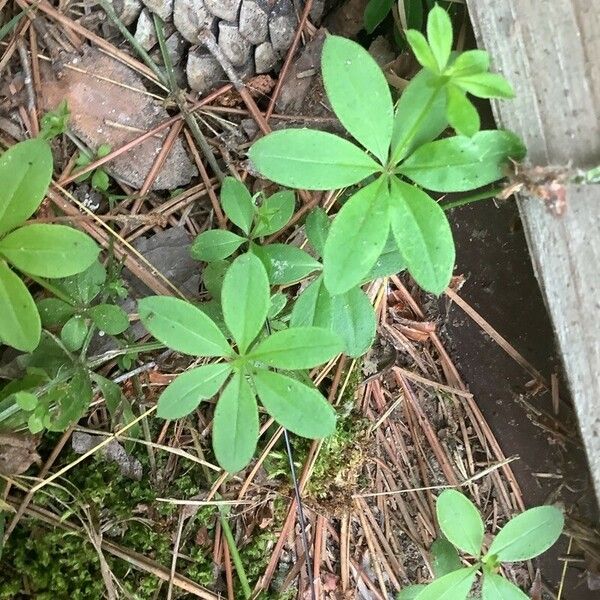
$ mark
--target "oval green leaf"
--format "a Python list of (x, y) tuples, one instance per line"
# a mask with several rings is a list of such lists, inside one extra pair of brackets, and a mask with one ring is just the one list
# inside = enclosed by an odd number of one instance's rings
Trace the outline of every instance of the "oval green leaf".
[(195, 239), (190, 248), (190, 255), (196, 260), (208, 262), (219, 261), (231, 256), (246, 240), (242, 237), (230, 231), (218, 229), (213, 229), (199, 234)]
[(313, 272), (322, 268), (320, 263), (306, 252), (298, 247), (287, 244), (272, 244), (260, 247), (257, 254), (262, 261), (267, 271), (270, 283), (274, 285), (290, 284), (301, 280)]
[(436, 59), (440, 72), (444, 70), (449, 60), (452, 47), (453, 35), (452, 23), (448, 14), (445, 10), (436, 4), (429, 14), (427, 24), (427, 36), (431, 50)]
[(259, 431), (259, 420), (257, 403), (253, 392), (243, 373), (235, 373), (229, 383), (223, 391), (219, 399), (215, 410), (212, 439), (214, 452), (218, 462), (225, 470), (231, 473), (239, 471), (248, 465), (252, 458), (256, 449)]
[(45, 298), (37, 302), (37, 306), (41, 319), (42, 324), (46, 327), (51, 327), (59, 325), (62, 325), (74, 314), (75, 310), (73, 306), (57, 298)]
[(245, 353), (250, 344), (257, 336), (264, 325), (270, 305), (270, 291), (267, 273), (260, 259), (252, 254), (248, 253), (237, 258), (228, 269), (224, 279), (221, 294), (221, 301), (225, 323), (237, 344), (241, 354)]
[(401, 96), (396, 109), (392, 142), (392, 162), (397, 163), (416, 148), (437, 138), (447, 126), (446, 107), (446, 86), (441, 83), (438, 76), (431, 72), (424, 69), (413, 78)]
[(290, 377), (274, 372), (258, 369), (252, 374), (257, 393), (263, 405), (269, 414), (282, 426), (298, 435), (312, 439), (323, 438), (331, 434), (335, 430), (336, 417), (334, 409), (320, 393), (317, 389), (308, 386)]
[(0, 313), (2, 317), (0, 321), (0, 341), (18, 350), (25, 352), (32, 352), (38, 345), (40, 341), (41, 331), (40, 317), (34, 301), (27, 288), (21, 280), (4, 262), (0, 260)]
[(68, 320), (62, 328), (60, 334), (60, 338), (67, 349), (72, 352), (79, 350), (83, 345), (88, 333), (88, 326), (85, 319), (79, 315), (75, 315)]
[(492, 73), (477, 73), (453, 78), (453, 81), (464, 90), (480, 98), (513, 98), (515, 94), (513, 89), (509, 82), (501, 75)]
[(466, 96), (464, 92), (454, 85), (449, 85), (447, 88), (448, 99), (447, 112), (448, 121), (458, 134), (470, 137), (479, 131), (480, 125), (480, 121), (479, 114), (476, 108)]
[(290, 319), (290, 327), (314, 326), (321, 327), (331, 327), (331, 297), (323, 283), (322, 275), (314, 280), (298, 297), (293, 307)]
[(342, 351), (343, 347), (339, 337), (327, 329), (318, 327), (297, 327), (274, 333), (258, 344), (250, 353), (249, 357), (275, 368), (287, 370), (295, 370), (312, 368), (325, 363)]
[(37, 406), (39, 401), (36, 395), (30, 392), (24, 391), (20, 391), (15, 394), (14, 397), (16, 403), (22, 410), (27, 411), (33, 411)]
[(475, 580), (477, 572), (477, 567), (471, 567), (452, 572), (438, 579), (427, 585), (425, 589), (416, 596), (415, 600), (466, 600)]
[(460, 53), (446, 72), (447, 75), (451, 75), (453, 78), (471, 75), (486, 72), (489, 68), (490, 63), (489, 54), (483, 50), (470, 50)]
[(509, 132), (497, 130), (480, 131), (471, 137), (457, 136), (432, 142), (419, 147), (399, 168), (399, 172), (425, 188), (435, 191), (444, 192), (472, 190), (493, 182), (505, 176), (504, 170), (510, 159), (519, 160), (525, 156), (524, 148), (518, 137)]
[(562, 511), (553, 506), (540, 506), (526, 511), (510, 520), (500, 531), (493, 541), (486, 556), (495, 556), (497, 561), (504, 562), (513, 562), (531, 559), (541, 554), (550, 548), (559, 538), (564, 526), (564, 517)]
[(277, 232), (284, 228), (293, 216), (295, 208), (295, 195), (293, 191), (287, 190), (282, 190), (265, 199), (257, 210), (256, 225), (252, 235), (253, 238), (263, 237)]
[(227, 270), (231, 263), (225, 260), (207, 263), (202, 272), (202, 280), (207, 291), (210, 293), (213, 298), (220, 298), (223, 281)]
[(337, 117), (349, 133), (384, 164), (387, 162), (393, 126), (393, 105), (389, 86), (381, 69), (370, 54), (357, 43), (343, 37), (328, 35), (324, 44), (321, 58), (323, 80), (328, 98)]
[(109, 304), (102, 304), (92, 307), (89, 311), (89, 316), (100, 331), (104, 332), (110, 335), (117, 335), (125, 331), (129, 326), (129, 319), (127, 314), (123, 309), (118, 306)]
[(418, 188), (394, 178), (391, 183), (390, 202), (390, 218), (392, 230), (401, 253), (412, 276), (423, 289), (434, 294), (441, 294), (450, 282), (455, 258), (455, 249), (451, 230), (446, 216), (442, 208), (424, 192)]
[(424, 35), (420, 31), (408, 29), (405, 34), (408, 42), (413, 52), (418, 63), (422, 66), (434, 72), (437, 72), (439, 68), (435, 57)]
[(388, 201), (389, 197), (387, 180), (381, 177), (359, 191), (346, 202), (333, 221), (325, 244), (323, 260), (325, 284), (332, 295), (344, 293), (361, 282), (378, 258), (387, 240), (389, 228), (389, 220)]
[(331, 190), (349, 186), (357, 183), (381, 169), (379, 165), (362, 150), (350, 142), (338, 136), (321, 131), (306, 129), (287, 129), (271, 133), (255, 142), (249, 152), (249, 156), (255, 167), (262, 176), (275, 182), (292, 188), (312, 190)]
[(432, 567), (435, 577), (439, 578), (462, 568), (462, 564), (458, 553), (454, 545), (444, 538), (439, 538), (433, 542), (430, 551), (432, 559)]
[(53, 159), (49, 144), (44, 139), (36, 138), (15, 144), (0, 156), (0, 180), (2, 184), (0, 188), (0, 236), (25, 222), (35, 211), (42, 201), (51, 182), (53, 166)]
[(529, 600), (529, 597), (516, 586), (498, 574), (487, 571), (484, 574), (482, 589), (482, 600)]
[(305, 232), (309, 242), (319, 257), (322, 257), (326, 240), (329, 232), (330, 224), (330, 220), (328, 215), (322, 208), (318, 207), (310, 212), (305, 221)]
[(202, 366), (186, 371), (177, 377), (163, 392), (158, 400), (157, 415), (162, 418), (171, 420), (181, 418), (189, 414), (198, 407), (201, 400), (213, 397), (220, 389), (231, 372), (231, 366), (227, 363), (217, 363)]
[(343, 294), (331, 297), (331, 326), (334, 332), (343, 340), (345, 353), (349, 356), (355, 358), (363, 355), (372, 345), (376, 334), (377, 322), (374, 310), (370, 300), (364, 291), (360, 287), (356, 287)]
[(220, 200), (227, 217), (246, 234), (249, 234), (252, 224), (254, 216), (255, 208), (251, 195), (246, 186), (240, 181), (232, 177), (226, 177), (223, 181), (221, 188)]
[(23, 272), (31, 275), (49, 278), (56, 278), (67, 277), (84, 271), (95, 261), (99, 254), (99, 248), (93, 240), (85, 234), (68, 226), (44, 224), (31, 224), (22, 227), (12, 232), (0, 241), (0, 253), (17, 268)]
[(480, 556), (484, 533), (484, 524), (477, 508), (465, 495), (455, 490), (448, 489), (442, 492), (437, 500), (436, 507), (437, 518), (441, 529), (445, 536), (453, 545), (475, 557)]
[(147, 330), (158, 340), (167, 346), (178, 352), (194, 356), (231, 356), (232, 351), (226, 338), (213, 321), (199, 309), (188, 302), (176, 298), (165, 296), (154, 296), (141, 299), (138, 303), (138, 311), (140, 319)]
[(398, 249), (398, 245), (392, 232), (390, 232), (388, 239), (380, 255), (371, 269), (364, 278), (361, 284), (365, 282), (369, 282), (379, 278), (395, 275), (406, 269), (406, 261)]

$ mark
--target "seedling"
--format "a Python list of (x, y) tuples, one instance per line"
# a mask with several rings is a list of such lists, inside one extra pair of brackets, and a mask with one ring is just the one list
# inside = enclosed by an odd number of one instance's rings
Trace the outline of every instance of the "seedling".
[[(487, 53), (472, 50), (456, 56), (452, 54), (452, 28), (448, 15), (438, 6), (429, 13), (428, 40), (418, 32), (407, 32), (407, 37), (424, 68), (411, 82), (401, 97), (395, 110), (385, 77), (371, 56), (358, 44), (338, 36), (329, 36), (324, 45), (322, 60), (323, 79), (329, 100), (337, 116), (346, 129), (367, 151), (336, 135), (309, 129), (291, 129), (273, 132), (256, 142), (248, 152), (252, 163), (263, 176), (288, 187), (313, 190), (336, 189), (366, 182), (343, 206), (333, 222), (323, 250), (324, 285), (333, 296), (345, 293), (363, 281), (385, 248), (390, 228), (407, 269), (423, 289), (439, 295), (447, 286), (453, 270), (455, 253), (450, 227), (442, 209), (422, 188), (438, 192), (466, 191), (483, 186), (503, 177), (503, 169), (510, 158), (520, 159), (525, 151), (517, 137), (506, 131), (479, 131), (478, 114), (471, 110), (465, 91), (481, 97), (506, 97), (512, 94), (510, 87), (501, 76), (488, 73)], [(434, 141), (450, 123), (461, 135)]]
[[(439, 526), (446, 539), (437, 541), (432, 549), (434, 572), (438, 578), (428, 585), (410, 586), (398, 595), (397, 600), (437, 600), (444, 598), (455, 600), (467, 600), (478, 575), (482, 577), (481, 600), (528, 600), (528, 596), (516, 586), (502, 576), (500, 568), (502, 564), (532, 559), (549, 549), (560, 537), (564, 524), (563, 512), (553, 506), (543, 506), (530, 509), (512, 519), (498, 532), (486, 552), (483, 547), (485, 526), (477, 508), (466, 496), (455, 490), (446, 490), (438, 497), (436, 509)], [(468, 554), (473, 565), (464, 567), (456, 549)]]
[[(80, 183), (91, 178), (91, 187), (101, 192), (107, 192), (110, 182), (108, 174), (102, 168), (98, 168), (76, 178), (75, 182)], [(110, 144), (101, 144), (95, 153), (81, 150), (75, 162), (76, 167), (82, 168), (86, 167), (96, 160), (107, 156), (112, 150)]]
[(236, 258), (226, 272), (221, 289), (221, 300), (224, 322), (232, 337), (235, 347), (206, 313), (189, 303), (172, 297), (156, 296), (140, 300), (138, 310), (141, 320), (146, 328), (155, 338), (176, 351), (198, 357), (219, 358), (220, 362), (206, 364), (183, 373), (165, 389), (158, 401), (158, 416), (169, 419), (181, 418), (194, 410), (202, 400), (219, 394), (213, 422), (213, 448), (219, 464), (229, 472), (239, 471), (248, 464), (255, 452), (259, 431), (258, 397), (266, 411), (279, 424), (300, 436), (311, 438), (322, 438), (332, 433), (335, 427), (335, 411), (304, 374), (304, 370), (323, 364), (342, 351), (342, 343), (333, 332), (317, 327), (300, 327), (287, 329), (270, 334), (267, 320), (271, 297), (267, 271), (259, 258), (249, 252)]
[(72, 276), (88, 268), (96, 260), (100, 249), (87, 235), (71, 227), (53, 224), (24, 224), (42, 202), (51, 180), (53, 164), (49, 145), (45, 140), (38, 138), (18, 143), (5, 152), (0, 158), (0, 312), (0, 341), (17, 349), (28, 352), (36, 348), (40, 340), (41, 330), (40, 318), (34, 301), (25, 284), (9, 265), (43, 285), (45, 278), (51, 279)]

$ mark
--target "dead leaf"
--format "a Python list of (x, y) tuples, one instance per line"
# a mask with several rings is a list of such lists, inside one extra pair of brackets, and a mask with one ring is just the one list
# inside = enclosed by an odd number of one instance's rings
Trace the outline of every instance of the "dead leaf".
[(37, 442), (37, 438), (29, 435), (11, 434), (0, 434), (0, 473), (9, 476), (20, 475), (29, 469), (32, 464), (40, 462), (40, 457), (36, 450)]

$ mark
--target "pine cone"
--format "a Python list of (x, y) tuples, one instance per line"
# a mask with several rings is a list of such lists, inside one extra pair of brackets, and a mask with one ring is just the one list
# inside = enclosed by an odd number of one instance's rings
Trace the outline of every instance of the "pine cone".
[[(189, 87), (201, 93), (205, 93), (226, 82), (227, 78), (220, 65), (204, 47), (198, 45), (197, 32), (204, 27), (209, 28), (214, 34), (224, 54), (235, 68), (242, 80), (257, 74), (267, 73), (277, 68), (294, 39), (303, 2), (290, 0), (141, 0), (146, 7), (141, 13), (137, 21), (136, 38), (149, 51), (156, 43), (150, 11), (158, 14), (173, 32), (166, 41), (175, 61), (180, 59), (185, 41), (192, 45), (187, 53), (186, 72)], [(324, 0), (313, 2), (313, 18), (318, 19), (323, 9)], [(121, 4), (123, 13), (126, 5), (140, 0), (117, 0), (114, 5)]]

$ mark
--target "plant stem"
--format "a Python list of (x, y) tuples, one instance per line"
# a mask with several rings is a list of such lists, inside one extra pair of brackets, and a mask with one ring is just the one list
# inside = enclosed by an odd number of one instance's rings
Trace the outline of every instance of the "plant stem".
[(484, 200), (490, 199), (496, 197), (504, 189), (500, 187), (496, 187), (488, 190), (446, 203), (440, 205), (444, 211), (447, 211), (459, 207)]
[(235, 540), (227, 519), (228, 507), (219, 505), (219, 514), (221, 526), (229, 547), (229, 548), (244, 595), (244, 597), (248, 600), (252, 597), (252, 593), (243, 565)]

